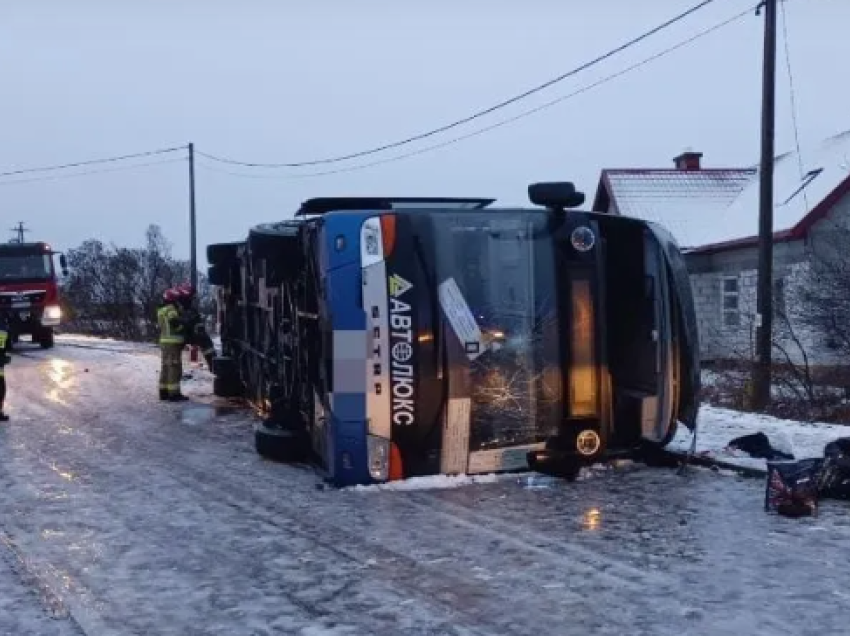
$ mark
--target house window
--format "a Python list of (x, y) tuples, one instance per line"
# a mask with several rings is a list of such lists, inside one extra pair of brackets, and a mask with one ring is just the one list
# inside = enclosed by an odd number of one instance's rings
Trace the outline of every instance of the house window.
[(721, 292), (723, 323), (724, 327), (740, 327), (740, 309), (739, 280), (737, 276), (725, 276), (722, 280), (722, 287)]

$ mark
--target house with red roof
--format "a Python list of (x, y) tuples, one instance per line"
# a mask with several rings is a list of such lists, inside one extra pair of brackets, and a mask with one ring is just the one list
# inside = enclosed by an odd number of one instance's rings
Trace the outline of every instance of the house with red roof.
[[(658, 222), (673, 233), (685, 253), (691, 274), (704, 361), (737, 358), (752, 359), (755, 333), (756, 283), (760, 178), (757, 167), (703, 168), (701, 152), (686, 151), (675, 158), (673, 167), (657, 169), (604, 169), (601, 174), (592, 209)], [(840, 237), (850, 237), (850, 130), (825, 140), (811, 148), (778, 156), (774, 165), (774, 314), (783, 319), (785, 326), (775, 330), (781, 354), (798, 361), (804, 352), (816, 364), (836, 364), (836, 346), (830, 335), (813, 330), (810, 325), (795, 324), (786, 303), (807, 291), (803, 287), (812, 284), (812, 263), (829, 249), (839, 254), (843, 246), (834, 244)], [(850, 243), (842, 256), (850, 263)]]

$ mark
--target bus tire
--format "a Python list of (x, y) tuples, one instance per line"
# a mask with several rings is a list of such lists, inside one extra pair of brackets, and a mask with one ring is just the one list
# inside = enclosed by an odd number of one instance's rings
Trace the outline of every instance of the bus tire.
[(233, 358), (229, 356), (215, 356), (213, 359), (213, 366), (211, 370), (217, 377), (230, 379), (231, 378), (237, 378), (239, 371)]
[(250, 230), (247, 242), (250, 257), (257, 260), (269, 260), (278, 265), (285, 265), (287, 270), (298, 270), (301, 266), (301, 258), (299, 238), (301, 222), (288, 220), (279, 223), (258, 225)]
[(219, 377), (215, 377), (213, 380), (213, 393), (216, 397), (231, 398), (242, 397), (242, 389), (239, 382), (235, 378)]
[(227, 278), (228, 270), (224, 265), (213, 265), (208, 268), (207, 277), (209, 284), (213, 286), (225, 286), (228, 282)]
[(308, 457), (308, 450), (305, 436), (290, 429), (281, 428), (260, 424), (255, 430), (255, 449), (260, 456), (274, 461), (288, 463), (297, 463), (305, 461)]
[(212, 265), (219, 265), (228, 266), (237, 260), (238, 252), (238, 248), (244, 243), (222, 243), (220, 244), (211, 244), (207, 246), (207, 260)]

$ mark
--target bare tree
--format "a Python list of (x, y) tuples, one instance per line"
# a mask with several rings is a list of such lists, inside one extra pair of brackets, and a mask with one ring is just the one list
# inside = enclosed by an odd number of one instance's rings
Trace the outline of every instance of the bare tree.
[[(152, 225), (147, 229), (145, 245), (141, 248), (131, 248), (108, 246), (97, 240), (90, 240), (68, 252), (70, 275), (64, 285), (63, 293), (68, 321), (66, 328), (78, 332), (136, 340), (148, 340), (156, 337), (156, 310), (165, 289), (189, 280), (189, 263), (172, 258), (171, 247), (158, 226)], [(207, 297), (210, 293), (206, 278), (199, 275), (199, 291), (202, 312), (211, 310)]]
[(804, 308), (801, 317), (804, 323), (814, 331), (823, 335), (825, 345), (834, 351), (836, 356), (850, 361), (850, 254), (847, 249), (850, 244), (850, 229), (840, 224), (830, 224), (827, 230), (811, 242), (811, 264), (801, 284), (801, 303)]
[[(779, 285), (774, 294), (773, 370), (774, 396), (770, 410), (774, 414), (795, 419), (840, 421), (850, 415), (844, 400), (850, 390), (850, 261), (846, 246), (850, 244), (850, 229), (834, 224), (819, 232), (810, 239), (807, 260), (781, 272), (776, 281)], [(742, 383), (740, 370), (752, 365), (752, 316), (745, 314), (736, 340), (725, 338), (727, 358), (706, 390), (706, 398), (716, 404), (747, 404), (749, 386), (745, 379)], [(719, 339), (722, 334), (706, 334), (707, 338)]]

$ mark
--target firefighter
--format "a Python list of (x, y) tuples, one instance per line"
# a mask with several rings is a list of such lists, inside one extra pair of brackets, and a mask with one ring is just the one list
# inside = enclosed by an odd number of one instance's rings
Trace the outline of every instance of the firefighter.
[(187, 339), (187, 344), (199, 347), (211, 372), (213, 368), (213, 361), (216, 351), (211, 338), (204, 327), (203, 320), (196, 306), (197, 295), (195, 289), (189, 284), (184, 284), (177, 288), (183, 321), (186, 329)]
[(4, 315), (0, 313), (0, 422), (4, 422), (9, 421), (10, 417), (4, 413), (4, 403), (6, 394), (5, 365), (12, 361), (9, 355), (8, 357), (9, 338), (8, 318)]
[(182, 352), (185, 345), (185, 326), (179, 308), (177, 291), (172, 288), (163, 293), (163, 303), (157, 313), (157, 318), (160, 334), (159, 340), (162, 364), (161, 368), (159, 390), (160, 400), (179, 401), (189, 399), (182, 395), (180, 385), (182, 377)]

